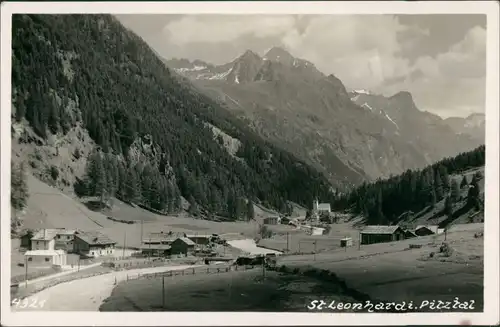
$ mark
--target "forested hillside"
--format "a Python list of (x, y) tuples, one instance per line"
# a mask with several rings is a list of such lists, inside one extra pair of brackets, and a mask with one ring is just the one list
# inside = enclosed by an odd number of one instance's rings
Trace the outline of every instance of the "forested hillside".
[[(245, 200), (258, 201), (282, 211), (287, 209), (287, 200), (308, 206), (316, 196), (331, 198), (331, 186), (324, 176), (292, 155), (264, 141), (250, 131), (227, 111), (205, 96), (197, 92), (189, 85), (174, 78), (164, 64), (142, 40), (109, 15), (14, 15), (12, 30), (12, 99), (16, 122), (28, 121), (37, 135), (44, 139), (54, 135), (63, 136), (78, 125), (86, 129), (99, 148), (85, 152), (90, 153), (85, 181), (76, 185), (76, 192), (88, 195), (102, 196), (103, 192), (165, 211), (175, 210), (179, 205), (180, 195), (190, 200), (191, 204), (234, 219), (244, 216)], [(131, 148), (136, 140), (146, 138), (158, 146), (159, 153), (154, 154), (156, 161), (131, 160)], [(235, 141), (238, 146), (234, 152), (228, 150), (220, 133), (215, 135), (214, 126)], [(57, 166), (51, 171), (53, 179), (57, 179)], [(73, 156), (78, 157), (81, 153), (74, 151)]]
[(472, 151), (460, 154), (453, 158), (448, 158), (429, 166), (422, 170), (413, 171), (409, 170), (398, 176), (368, 184), (364, 184), (337, 200), (333, 206), (338, 210), (350, 210), (354, 213), (365, 215), (368, 224), (389, 224), (397, 222), (401, 215), (408, 212), (418, 212), (426, 208), (432, 209), (439, 201), (444, 201), (444, 215), (452, 215), (452, 205), (460, 200), (460, 189), (468, 188), (466, 202), (463, 209), (480, 209), (482, 200), (480, 198), (478, 182), (482, 178), (481, 174), (475, 174), (473, 178), (469, 180), (464, 176), (461, 181), (450, 179), (451, 175), (459, 174), (469, 169), (484, 166), (485, 162), (485, 145)]

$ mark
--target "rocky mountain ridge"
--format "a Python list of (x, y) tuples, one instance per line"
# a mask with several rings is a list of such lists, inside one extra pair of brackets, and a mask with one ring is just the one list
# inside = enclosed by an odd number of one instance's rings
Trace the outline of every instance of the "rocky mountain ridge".
[(341, 181), (354, 184), (400, 173), (408, 169), (420, 168), (446, 157), (471, 149), (483, 143), (484, 139), (478, 138), (476, 133), (460, 133), (437, 115), (419, 110), (409, 92), (399, 92), (389, 97), (373, 94), (365, 90), (349, 91), (336, 76), (323, 74), (310, 62), (294, 57), (283, 48), (273, 47), (262, 57), (251, 51), (247, 51), (232, 62), (217, 66), (200, 61), (166, 60), (166, 64), (179, 74), (191, 80), (204, 92), (228, 107), (261, 135), (289, 150), (313, 165), (335, 182)]

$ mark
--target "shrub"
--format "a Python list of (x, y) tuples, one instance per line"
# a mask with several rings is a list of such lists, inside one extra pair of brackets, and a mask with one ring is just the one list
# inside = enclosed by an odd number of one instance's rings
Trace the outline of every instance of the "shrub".
[(54, 181), (56, 181), (57, 180), (59, 176), (59, 172), (58, 168), (54, 165), (52, 165), (49, 170), (51, 176)]

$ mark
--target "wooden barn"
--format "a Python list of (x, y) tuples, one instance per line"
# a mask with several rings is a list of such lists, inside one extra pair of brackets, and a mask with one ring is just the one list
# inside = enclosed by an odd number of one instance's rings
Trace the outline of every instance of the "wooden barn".
[(366, 244), (381, 243), (402, 240), (404, 239), (404, 230), (400, 226), (396, 225), (392, 226), (374, 225), (371, 225), (366, 227), (360, 232), (361, 236), (361, 244)]

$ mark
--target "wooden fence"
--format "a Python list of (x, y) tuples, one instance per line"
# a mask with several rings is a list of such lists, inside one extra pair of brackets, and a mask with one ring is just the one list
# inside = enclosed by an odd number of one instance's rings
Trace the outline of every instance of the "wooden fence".
[(196, 267), (179, 270), (172, 270), (164, 272), (158, 273), (150, 273), (142, 274), (140, 273), (131, 275), (127, 275), (127, 280), (150, 279), (154, 279), (166, 277), (183, 276), (187, 275), (214, 274), (225, 273), (233, 271), (244, 271), (253, 269), (260, 266), (240, 266), (234, 265), (236, 266), (210, 267)]

